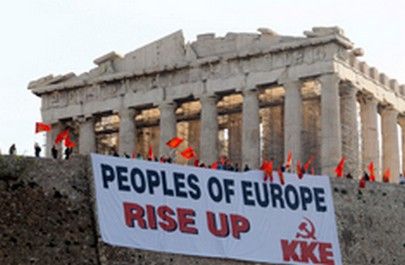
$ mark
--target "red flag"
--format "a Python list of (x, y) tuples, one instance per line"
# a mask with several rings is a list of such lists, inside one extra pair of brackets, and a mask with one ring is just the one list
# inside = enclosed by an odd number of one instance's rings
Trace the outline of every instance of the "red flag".
[(216, 161), (212, 163), (211, 168), (212, 169), (217, 169), (218, 167), (218, 162)]
[(264, 171), (264, 180), (265, 182), (268, 178), (270, 181), (271, 182), (273, 182), (273, 177), (272, 173), (273, 169), (273, 161), (268, 161), (264, 160), (260, 169)]
[(388, 183), (389, 183), (390, 179), (390, 175), (391, 175), (389, 167), (388, 169), (386, 169), (383, 175), (383, 182)]
[(306, 173), (307, 172), (310, 166), (314, 159), (314, 158), (312, 155), (304, 165), (304, 169)]
[(335, 169), (336, 176), (339, 177), (343, 177), (344, 167), (345, 162), (345, 158), (343, 157), (342, 157), (339, 163)]
[(359, 188), (365, 188), (366, 184), (366, 181), (364, 177), (362, 177), (359, 181)]
[(292, 155), (291, 151), (288, 152), (287, 161), (285, 165), (285, 169), (287, 169), (291, 167), (292, 163)]
[(153, 149), (151, 145), (149, 145), (148, 155), (148, 159), (152, 160), (153, 161), (154, 160)]
[(65, 130), (61, 132), (56, 136), (55, 143), (56, 144), (58, 144), (64, 140), (69, 137), (69, 131), (67, 130)]
[(369, 172), (370, 182), (374, 182), (376, 178), (375, 175), (375, 173), (374, 164), (372, 160), (368, 166)]
[(187, 158), (187, 160), (192, 158), (196, 156), (194, 150), (193, 151), (192, 147), (189, 147), (185, 149), (181, 152), (181, 154), (186, 160)]
[(166, 143), (166, 145), (170, 147), (171, 148), (177, 148), (183, 141), (183, 139), (178, 137), (175, 137), (173, 138)]
[(302, 168), (300, 163), (300, 159), (299, 161), (298, 159), (296, 167), (298, 177), (300, 178), (298, 179), (302, 179), (303, 177), (303, 173)]
[(199, 160), (197, 159), (195, 159), (193, 164), (194, 164), (195, 167), (199, 167)]
[(222, 155), (220, 158), (220, 163), (223, 167), (225, 165), (226, 161), (226, 156)]
[(72, 142), (69, 136), (65, 139), (64, 143), (67, 148), (74, 148), (76, 145), (73, 141)]
[(278, 169), (278, 173), (280, 180), (281, 185), (284, 185), (285, 184), (285, 180), (282, 170), (281, 165)]
[(36, 122), (35, 127), (35, 133), (37, 133), (45, 131), (49, 131), (51, 130), (51, 126), (47, 124), (39, 122)]

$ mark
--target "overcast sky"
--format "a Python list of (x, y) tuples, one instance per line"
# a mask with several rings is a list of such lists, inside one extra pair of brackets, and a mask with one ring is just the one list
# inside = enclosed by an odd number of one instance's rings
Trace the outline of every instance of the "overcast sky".
[(44, 135), (34, 135), (34, 123), (40, 120), (40, 100), (26, 89), (30, 81), (49, 74), (61, 74), (73, 71), (78, 74), (94, 67), (92, 60), (113, 50), (124, 54), (182, 28), (187, 40), (194, 40), (198, 33), (214, 32), (218, 35), (223, 35), (227, 32), (255, 32), (258, 27), (268, 27), (282, 35), (302, 35), (303, 31), (315, 26), (340, 26), (357, 47), (362, 47), (365, 51), (365, 60), (381, 72), (385, 72), (389, 77), (398, 79), (400, 83), (405, 83), (405, 30), (404, 1), (348, 0), (333, 1), (329, 0), (214, 0), (188, 0), (150, 0), (146, 1), (130, 0), (15, 0), (9, 1), (1, 0), (0, 9), (0, 89), (1, 93), (0, 102), (0, 150), (6, 154), (11, 143), (16, 143), (18, 154), (32, 154), (34, 141), (44, 142)]

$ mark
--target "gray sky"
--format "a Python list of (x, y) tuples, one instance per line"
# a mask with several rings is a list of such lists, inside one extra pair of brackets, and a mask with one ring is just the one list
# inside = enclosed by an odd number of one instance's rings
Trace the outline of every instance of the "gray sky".
[(314, 26), (340, 26), (357, 47), (363, 47), (366, 53), (363, 59), (392, 78), (396, 78), (401, 83), (405, 83), (405, 30), (404, 1), (398, 0), (379, 1), (375, 0), (322, 0), (232, 0), (188, 0), (151, 0), (145, 1), (131, 0), (14, 0), (10, 1), (0, 0), (0, 31), (1, 35), (0, 50), (0, 95), (0, 148), (3, 153), (7, 153), (10, 143), (16, 143), (18, 154), (33, 154), (33, 143), (37, 141), (43, 144), (44, 135), (34, 135), (34, 123), (40, 120), (40, 100), (26, 89), (28, 82), (51, 73), (56, 74), (71, 72), (80, 73), (94, 67), (92, 60), (113, 50), (124, 54), (177, 30), (182, 28), (187, 40), (194, 40), (197, 33), (214, 32), (218, 35), (223, 35), (227, 32), (255, 32), (258, 27), (268, 27), (283, 35), (298, 35)]

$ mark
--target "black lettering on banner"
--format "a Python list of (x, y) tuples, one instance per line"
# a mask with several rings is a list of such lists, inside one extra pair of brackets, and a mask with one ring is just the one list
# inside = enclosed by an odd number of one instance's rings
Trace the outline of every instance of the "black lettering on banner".
[(270, 184), (270, 188), (272, 201), (272, 206), (275, 208), (277, 208), (277, 201), (279, 202), (280, 206), (280, 208), (284, 209), (285, 208), (284, 201), (282, 197), (282, 189), (280, 185), (278, 184)]
[(316, 210), (320, 212), (325, 212), (327, 209), (325, 202), (325, 193), (324, 189), (320, 188), (314, 188), (314, 192), (315, 202)]
[(252, 197), (253, 194), (251, 189), (252, 187), (252, 182), (248, 181), (242, 181), (241, 184), (242, 188), (243, 200), (244, 204), (248, 206), (255, 206), (255, 202)]
[(307, 210), (307, 205), (311, 203), (313, 199), (312, 196), (311, 190), (310, 188), (301, 186), (300, 188), (300, 192), (302, 204), (302, 208), (303, 210)]
[(201, 195), (201, 191), (199, 185), (198, 186), (199, 181), (198, 177), (196, 175), (192, 174), (190, 174), (187, 179), (188, 185), (191, 189), (189, 192), (190, 197), (196, 200), (200, 199)]
[(175, 172), (173, 173), (174, 179), (174, 185), (176, 196), (179, 197), (183, 198), (187, 198), (187, 193), (185, 189), (185, 176), (183, 173)]
[(114, 168), (109, 165), (105, 164), (101, 164), (101, 172), (103, 183), (103, 187), (107, 189), (109, 188), (108, 186), (108, 182), (112, 182), (115, 179)]
[(166, 173), (164, 170), (161, 170), (162, 181), (163, 189), (163, 194), (166, 196), (174, 196), (174, 193), (173, 189), (170, 189), (167, 184)]
[(130, 175), (131, 184), (134, 190), (138, 193), (144, 193), (146, 189), (146, 182), (145, 177), (143, 173), (140, 169), (135, 167), (135, 168), (132, 169)]
[(160, 181), (158, 172), (153, 170), (148, 169), (147, 171), (146, 169), (146, 173), (148, 185), (148, 189), (150, 194), (154, 194), (154, 188), (159, 186), (160, 185)]
[(223, 196), (223, 194), (221, 184), (219, 180), (214, 176), (212, 176), (208, 181), (208, 191), (210, 196), (212, 200), (216, 202), (220, 202), (222, 200)]
[(117, 176), (118, 185), (118, 189), (121, 191), (130, 191), (130, 186), (126, 185), (125, 186), (125, 182), (128, 182), (128, 176), (125, 174), (128, 172), (128, 168), (123, 166), (116, 166)]
[(286, 202), (288, 206), (291, 210), (296, 210), (299, 206), (299, 197), (297, 191), (294, 186), (293, 186), (289, 184), (289, 185), (286, 186), (284, 192), (285, 192), (285, 196)]
[(231, 196), (235, 194), (234, 189), (234, 180), (230, 179), (224, 179), (224, 187), (225, 199), (226, 203), (231, 203)]
[[(261, 207), (268, 207), (269, 203), (269, 196), (267, 183), (264, 182), (260, 183), (256, 182), (254, 183), (256, 198), (256, 200)], [(262, 187), (262, 189), (259, 188)], [(260, 191), (261, 189), (262, 191), (262, 192)], [(260, 195), (263, 194), (263, 196)]]

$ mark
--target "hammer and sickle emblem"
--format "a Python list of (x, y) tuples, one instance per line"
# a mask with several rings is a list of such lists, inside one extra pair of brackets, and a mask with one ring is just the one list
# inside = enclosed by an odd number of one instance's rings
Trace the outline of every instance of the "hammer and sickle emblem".
[(315, 234), (316, 230), (314, 225), (308, 218), (304, 217), (304, 221), (302, 221), (298, 227), (299, 231), (296, 235), (296, 238), (311, 239), (316, 240)]

